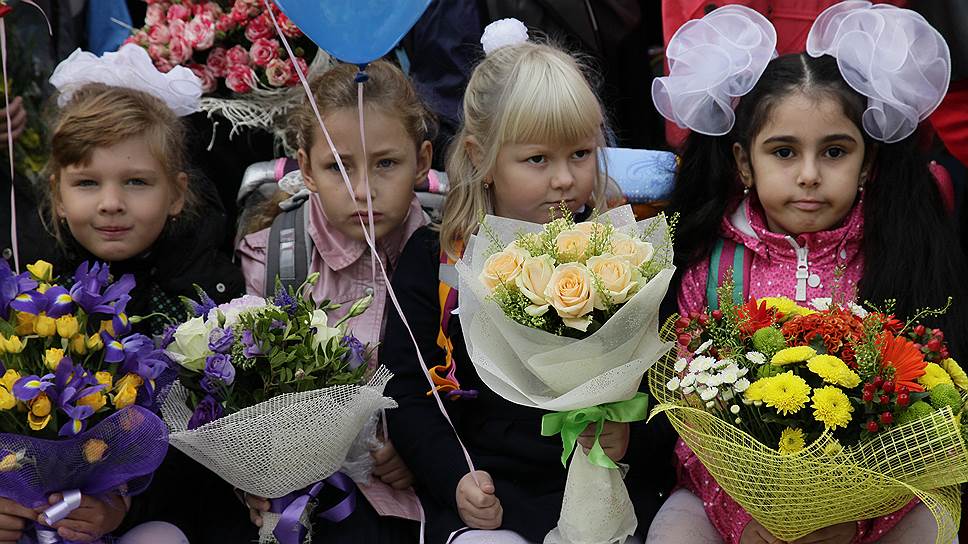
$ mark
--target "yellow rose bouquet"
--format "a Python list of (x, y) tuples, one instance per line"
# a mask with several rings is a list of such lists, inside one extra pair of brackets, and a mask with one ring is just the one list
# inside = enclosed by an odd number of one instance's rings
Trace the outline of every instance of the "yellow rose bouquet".
[(949, 355), (943, 332), (918, 323), (918, 319), (940, 312), (925, 310), (906, 323), (896, 319), (890, 306), (881, 311), (869, 311), (855, 304), (835, 304), (829, 299), (815, 299), (810, 309), (785, 298), (752, 299), (742, 304), (732, 303), (732, 284), (719, 289), (719, 308), (669, 321), (665, 332), (676, 339), (680, 349), (650, 370), (650, 387), (659, 404), (653, 412), (663, 412), (721, 487), (769, 531), (785, 541), (795, 540), (820, 528), (844, 522), (874, 519), (902, 509), (916, 496), (931, 510), (940, 526), (936, 543), (949, 542), (956, 536), (960, 515), (959, 484), (968, 481), (968, 460), (961, 417), (968, 394), (968, 376)]
[[(0, 361), (3, 367), (0, 379), (0, 495), (30, 508), (47, 506), (50, 493), (62, 492), (66, 499), (44, 511), (50, 524), (64, 518), (78, 505), (71, 497), (109, 493), (135, 494), (144, 489), (167, 452), (168, 430), (157, 414), (159, 392), (175, 378), (168, 358), (152, 339), (131, 331), (133, 319), (124, 313), (135, 278), (129, 274), (113, 282), (106, 265), (83, 263), (67, 285), (57, 282), (50, 264), (42, 261), (27, 266), (29, 272), (17, 275), (0, 259)], [(59, 542), (49, 528), (37, 525), (38, 539), (45, 542)]]
[[(635, 531), (637, 522), (618, 466), (606, 456), (597, 439), (605, 421), (629, 422), (645, 419), (649, 398), (638, 390), (643, 374), (674, 345), (659, 338), (659, 308), (672, 276), (672, 228), (663, 215), (637, 223), (628, 205), (601, 215), (588, 222), (575, 223), (568, 213), (543, 225), (490, 216), (484, 218), (478, 235), (472, 236), (457, 267), (460, 277), (459, 314), (468, 354), (487, 387), (511, 402), (550, 411), (542, 420), (542, 435), (561, 435), (563, 446), (562, 464), (571, 459), (559, 523), (544, 542), (621, 542)], [(587, 453), (575, 447), (577, 436), (590, 425), (597, 431), (594, 447)]]

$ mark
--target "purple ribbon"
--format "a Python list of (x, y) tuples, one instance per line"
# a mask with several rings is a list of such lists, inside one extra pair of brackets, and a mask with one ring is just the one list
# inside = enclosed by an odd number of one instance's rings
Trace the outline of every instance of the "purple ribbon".
[(318, 514), (320, 518), (335, 523), (343, 521), (352, 514), (356, 506), (356, 485), (344, 474), (338, 472), (323, 480), (303, 489), (270, 501), (270, 512), (282, 514), (273, 534), (281, 544), (302, 544), (306, 531), (300, 520), (309, 502), (317, 496), (328, 483), (347, 494), (341, 501), (332, 507)]

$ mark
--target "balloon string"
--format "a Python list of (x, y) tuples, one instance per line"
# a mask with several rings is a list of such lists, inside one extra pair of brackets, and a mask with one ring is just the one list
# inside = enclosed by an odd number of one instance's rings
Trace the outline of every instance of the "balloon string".
[[(364, 81), (359, 80), (357, 84), (358, 91), (357, 95), (358, 99), (359, 125), (362, 145), (362, 168), (364, 179), (364, 185), (366, 193), (369, 234), (375, 241), (375, 230), (372, 199), (372, 195), (368, 175), (369, 164), (367, 159), (364, 123), (363, 87)], [(376, 279), (376, 251), (374, 250), (370, 260), (371, 264), (371, 283), (375, 293), (377, 288)]]
[[(410, 325), (406, 318), (387, 275), (384, 264), (376, 251), (374, 241), (367, 230), (362, 218), (357, 216), (366, 242), (370, 248), (377, 261), (381, 275), (386, 283), (387, 293), (396, 311), (407, 331), (415, 350), (420, 368), (431, 389), (434, 398), (440, 412), (453, 430), (473, 479), (479, 485), (472, 460), (443, 404), (442, 400), (430, 375), (420, 349)], [(352, 185), (347, 173), (323, 120), (305, 75), (298, 62), (293, 62), (293, 66), (308, 98), (311, 107), (335, 160), (347, 190), (353, 195)], [(267, 12), (290, 58), (295, 59), (295, 54), (282, 31), (272, 10), (268, 0), (263, 0)], [(319, 198), (318, 193), (312, 193), (310, 198)]]

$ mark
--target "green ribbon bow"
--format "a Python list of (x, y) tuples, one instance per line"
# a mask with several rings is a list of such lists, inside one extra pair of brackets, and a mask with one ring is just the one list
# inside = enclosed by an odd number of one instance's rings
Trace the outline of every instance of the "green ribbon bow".
[(606, 420), (616, 422), (627, 423), (646, 419), (648, 404), (648, 395), (639, 391), (632, 399), (563, 412), (548, 413), (542, 417), (541, 434), (545, 436), (552, 436), (560, 433), (563, 445), (562, 464), (567, 467), (567, 461), (573, 452), (579, 436), (589, 424), (596, 423), (595, 441), (588, 455), (589, 463), (605, 468), (612, 469), (619, 468), (605, 453), (599, 442), (599, 438)]

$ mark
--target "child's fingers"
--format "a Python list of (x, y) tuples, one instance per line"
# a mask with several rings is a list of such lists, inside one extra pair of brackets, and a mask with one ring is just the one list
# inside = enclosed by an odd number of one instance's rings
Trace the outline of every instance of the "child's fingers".
[(0, 521), (0, 529), (19, 529), (23, 527), (24, 519), (34, 519), (36, 516), (36, 512), (23, 506), (16, 502), (6, 499), (0, 499), (0, 520), (4, 518), (11, 518), (16, 523), (10, 526)]
[(476, 529), (482, 529), (487, 530), (500, 528), (502, 521), (502, 516), (500, 512), (477, 512), (470, 510), (461, 511), (461, 517), (467, 526)]
[(268, 499), (246, 493), (244, 496), (245, 498), (245, 502), (250, 508), (260, 512), (267, 512), (270, 508), (270, 502)]
[(0, 530), (0, 544), (18, 544), (19, 541), (22, 535), (21, 531)]
[(467, 502), (473, 507), (477, 509), (486, 509), (494, 506), (497, 502), (497, 498), (495, 495), (486, 493), (480, 489), (472, 488), (468, 490), (466, 496)]
[(408, 479), (410, 474), (406, 467), (400, 467), (397, 469), (382, 475), (378, 477), (384, 482), (391, 485), (395, 482), (401, 480)]
[(382, 447), (371, 452), (373, 458), (376, 466), (378, 466), (389, 462), (395, 458), (398, 458), (397, 453), (391, 443), (388, 442)]
[[(87, 521), (67, 518), (52, 525), (63, 538), (70, 540), (88, 541), (93, 540), (97, 533), (97, 529), (95, 525)], [(65, 533), (70, 533), (74, 535), (83, 535), (84, 538), (79, 538), (75, 536), (70, 536)]]
[(59, 536), (67, 540), (77, 542), (93, 542), (98, 536), (66, 527), (62, 527), (57, 530)]
[(261, 512), (252, 508), (249, 508), (249, 512), (250, 520), (255, 526), (261, 528), (263, 523)]

